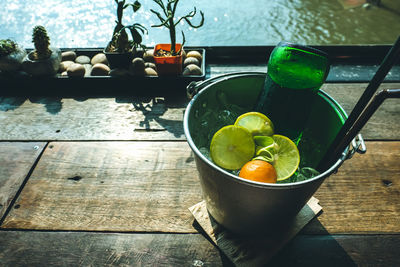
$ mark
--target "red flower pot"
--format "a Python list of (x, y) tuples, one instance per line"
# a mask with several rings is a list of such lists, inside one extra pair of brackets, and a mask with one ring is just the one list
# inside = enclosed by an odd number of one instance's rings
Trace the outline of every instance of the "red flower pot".
[[(170, 51), (171, 49), (171, 44), (157, 44), (154, 49), (154, 59), (157, 70), (158, 75), (181, 75), (182, 73), (182, 60), (183, 62), (182, 50), (179, 55), (175, 56), (156, 56), (156, 51), (160, 50), (161, 49), (166, 51)], [(175, 47), (175, 51), (179, 51), (181, 48), (181, 44), (176, 44)]]

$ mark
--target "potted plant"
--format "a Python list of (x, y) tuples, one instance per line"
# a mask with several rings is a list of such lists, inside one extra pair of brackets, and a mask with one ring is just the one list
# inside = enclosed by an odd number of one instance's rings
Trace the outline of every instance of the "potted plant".
[(32, 75), (52, 75), (56, 74), (59, 68), (61, 60), (61, 52), (59, 48), (50, 47), (50, 38), (48, 37), (46, 29), (42, 26), (35, 26), (33, 29), (32, 41), (34, 44), (35, 49), (26, 55), (22, 63), (23, 69), (28, 73)]
[(189, 19), (193, 18), (196, 14), (196, 8), (188, 14), (177, 19), (175, 15), (176, 10), (179, 0), (168, 0), (165, 5), (162, 0), (152, 0), (160, 6), (165, 16), (164, 18), (159, 12), (151, 9), (150, 11), (158, 17), (161, 23), (157, 25), (152, 25), (152, 27), (165, 27), (169, 30), (170, 38), (170, 44), (157, 44), (154, 49), (154, 58), (158, 74), (161, 75), (176, 75), (182, 73), (182, 62), (183, 58), (182, 54), (185, 38), (183, 31), (182, 32), (182, 44), (176, 43), (176, 26), (184, 19), (192, 28), (200, 28), (204, 22), (204, 14), (200, 10), (201, 20), (198, 25), (194, 25)]
[[(128, 68), (135, 54), (138, 47), (143, 47), (141, 43), (142, 39), (140, 32), (142, 32), (142, 34), (147, 33), (147, 29), (139, 23), (135, 23), (128, 26), (124, 26), (122, 22), (123, 14), (124, 10), (129, 7), (132, 7), (134, 13), (139, 10), (141, 6), (140, 2), (136, 1), (132, 4), (126, 4), (126, 0), (118, 1), (120, 0), (115, 0), (117, 7), (117, 18), (116, 25), (114, 29), (111, 41), (108, 44), (104, 51), (110, 66), (110, 68)], [(126, 29), (129, 29), (132, 36), (132, 40), (129, 39)]]
[(0, 40), (0, 71), (9, 72), (13, 72), (18, 70), (21, 68), (23, 59), (26, 55), (26, 51), (15, 42), (9, 39), (4, 39), (6, 40)]

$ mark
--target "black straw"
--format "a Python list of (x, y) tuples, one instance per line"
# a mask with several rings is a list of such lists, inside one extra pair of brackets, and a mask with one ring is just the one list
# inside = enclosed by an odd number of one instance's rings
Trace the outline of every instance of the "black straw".
[[(323, 171), (329, 168), (340, 156), (340, 155), (335, 154), (335, 152), (344, 137), (353, 126), (356, 121), (359, 117), (362, 112), (368, 104), (376, 91), (397, 59), (400, 54), (400, 35), (395, 43), (385, 57), (380, 66), (362, 95), (349, 116), (331, 144), (328, 149), (326, 153), (319, 164), (317, 168), (319, 171)], [(343, 151), (339, 152), (342, 153)]]

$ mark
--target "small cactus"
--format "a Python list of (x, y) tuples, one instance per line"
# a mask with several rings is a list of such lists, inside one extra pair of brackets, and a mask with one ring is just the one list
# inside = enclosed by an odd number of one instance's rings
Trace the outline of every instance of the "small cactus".
[(17, 51), (17, 44), (13, 41), (9, 39), (3, 39), (5, 40), (0, 40), (0, 57), (6, 56), (16, 51)]
[(46, 29), (42, 26), (35, 26), (33, 30), (32, 41), (34, 43), (35, 49), (35, 55), (38, 60), (46, 59), (50, 57), (52, 52), (49, 48), (50, 42), (50, 38), (48, 37)]

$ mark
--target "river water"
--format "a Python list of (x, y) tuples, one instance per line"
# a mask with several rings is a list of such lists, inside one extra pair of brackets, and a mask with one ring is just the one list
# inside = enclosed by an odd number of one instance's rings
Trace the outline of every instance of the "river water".
[[(187, 41), (185, 45), (198, 46), (255, 45), (274, 45), (283, 40), (312, 45), (349, 44), (392, 44), (400, 33), (400, 0), (382, 0), (383, 6), (379, 7), (373, 5), (346, 9), (340, 4), (339, 0), (271, 0), (267, 1), (253, 0), (204, 0), (198, 1), (180, 0), (177, 12), (178, 17), (187, 14), (195, 6), (205, 14), (205, 25), (199, 29), (193, 29), (187, 24), (182, 22), (178, 27), (177, 41), (181, 40), (180, 30), (184, 30)], [(115, 24), (116, 14), (116, 4), (114, 0), (73, 0), (69, 1), (61, 0), (0, 0), (0, 39), (11, 38), (27, 48), (33, 47), (31, 40), (32, 29), (36, 24), (45, 26), (51, 39), (52, 45), (65, 48), (70, 47), (104, 47), (110, 38)], [(151, 45), (161, 42), (170, 42), (167, 29), (152, 28), (151, 25), (159, 23), (157, 17), (148, 10), (151, 8), (159, 10), (152, 0), (141, 0), (142, 8), (134, 15), (131, 9), (126, 9), (123, 20), (125, 25), (135, 22), (143, 24), (149, 29), (149, 34), (144, 37), (144, 44)], [(200, 17), (196, 16), (192, 21), (197, 24)]]

